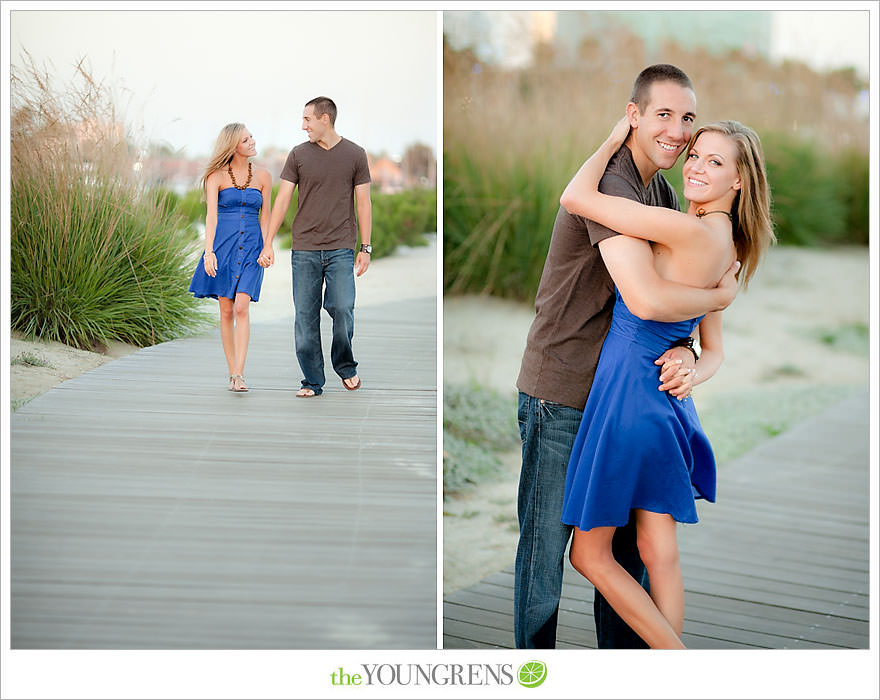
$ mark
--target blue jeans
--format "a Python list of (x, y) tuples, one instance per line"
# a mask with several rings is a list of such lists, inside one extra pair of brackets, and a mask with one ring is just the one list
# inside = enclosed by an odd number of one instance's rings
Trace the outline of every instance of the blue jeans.
[(316, 395), (321, 394), (325, 379), (320, 329), (320, 314), (323, 293), (323, 307), (332, 319), (331, 363), (335, 372), (343, 379), (355, 377), (357, 364), (354, 359), (351, 342), (354, 330), (353, 312), (355, 299), (354, 262), (354, 252), (351, 248), (338, 250), (291, 251), (293, 301), (295, 308), (294, 334), (297, 359), (304, 376), (301, 387), (312, 389)]
[[(514, 627), (516, 648), (555, 648), (558, 613), (563, 573), (563, 562), (572, 528), (560, 521), (567, 467), (573, 443), (581, 421), (583, 411), (537, 398), (519, 392), (518, 418), (522, 444), (522, 466), (519, 484), (518, 509), (520, 532), (515, 566), (514, 607)], [(599, 648), (646, 648), (645, 644), (616, 613), (599, 592), (595, 590), (594, 611)], [(613, 549), (616, 560), (647, 589), (647, 574), (636, 549), (635, 525), (632, 520), (626, 527), (618, 528), (614, 535)]]

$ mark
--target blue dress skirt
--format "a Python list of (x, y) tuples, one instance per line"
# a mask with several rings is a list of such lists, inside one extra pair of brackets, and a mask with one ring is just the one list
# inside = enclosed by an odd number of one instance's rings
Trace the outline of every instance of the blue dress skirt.
[(658, 390), (660, 367), (653, 363), (676, 339), (690, 334), (701, 319), (669, 323), (642, 320), (631, 313), (617, 291), (610, 330), (605, 341), (567, 469), (562, 521), (586, 531), (596, 526), (623, 526), (628, 522), (631, 508), (670, 514), (678, 522), (697, 523), (695, 497), (714, 502), (716, 478), (714, 457), (708, 440), (701, 427), (692, 399), (678, 399)]
[(219, 190), (217, 223), (213, 246), (217, 261), (217, 272), (215, 277), (208, 276), (204, 269), (204, 254), (200, 259), (188, 290), (198, 297), (223, 297), (234, 299), (237, 293), (247, 293), (253, 301), (258, 301), (264, 272), (257, 260), (264, 246), (260, 225), (259, 215), (263, 200), (261, 190), (251, 187), (241, 190), (234, 187)]

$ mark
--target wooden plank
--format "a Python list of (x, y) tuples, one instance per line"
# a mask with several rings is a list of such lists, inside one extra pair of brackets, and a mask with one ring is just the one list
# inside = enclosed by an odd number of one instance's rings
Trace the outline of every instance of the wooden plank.
[[(863, 628), (854, 633), (846, 632), (827, 627), (821, 624), (831, 617), (815, 613), (807, 613), (786, 608), (776, 608), (779, 612), (775, 619), (770, 613), (774, 610), (773, 606), (765, 606), (747, 602), (748, 609), (725, 610), (717, 601), (722, 600), (716, 597), (707, 605), (694, 603), (694, 595), (686, 595), (686, 619), (710, 624), (716, 627), (730, 627), (773, 635), (794, 640), (803, 640), (809, 637), (812, 641), (826, 646), (846, 648), (866, 648), (868, 639)], [(819, 622), (804, 621), (803, 614)]]
[[(295, 398), (299, 380), (290, 320), (253, 324), (246, 375), (251, 391), (244, 395), (226, 391), (225, 364), (217, 332), (146, 348), (64, 383), (22, 407), (11, 419), (11, 628), (13, 648), (146, 648), (167, 649), (434, 648), (436, 644), (436, 300), (423, 298), (358, 310), (355, 346), (363, 388), (348, 393), (330, 368), (324, 396), (309, 400)], [(329, 358), (329, 324), (324, 320), (325, 356)]]
[[(448, 621), (444, 619), (444, 636), (453, 639), (464, 639), (481, 648), (489, 648), (493, 647), (504, 648), (511, 648), (512, 636), (509, 630), (500, 630), (475, 623), (450, 619)], [(464, 647), (448, 647), (452, 648), (466, 648)]]

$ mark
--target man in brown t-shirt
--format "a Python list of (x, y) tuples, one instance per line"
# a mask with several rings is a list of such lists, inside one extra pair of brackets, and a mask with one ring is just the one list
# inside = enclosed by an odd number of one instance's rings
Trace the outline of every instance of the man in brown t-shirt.
[[(595, 222), (568, 213), (561, 202), (535, 302), (536, 316), (530, 330), (518, 380), (522, 462), (518, 501), (520, 530), (515, 573), (515, 635), (517, 648), (554, 648), (563, 559), (572, 528), (560, 521), (568, 461), (610, 321), (616, 285), (629, 309), (642, 318), (660, 321), (680, 321), (727, 307), (737, 293), (732, 267), (718, 287), (707, 291), (662, 280), (654, 270), (650, 242), (621, 235)], [(646, 68), (637, 78), (627, 110), (632, 128), (626, 143), (610, 161), (599, 187), (603, 193), (630, 198), (645, 204), (680, 209), (675, 191), (658, 171), (671, 168), (691, 138), (697, 102), (688, 76), (676, 67), (662, 64)], [(646, 646), (596, 590), (593, 602), (599, 648), (637, 648)], [(647, 588), (647, 576), (635, 544), (633, 523), (616, 531), (613, 544), (616, 560)], [(695, 352), (676, 346), (663, 356), (686, 367), (693, 366)], [(665, 381), (664, 390), (680, 385), (677, 375)]]
[[(290, 151), (282, 171), (278, 194), (272, 212), (269, 236), (261, 257), (271, 264), (273, 260), (272, 242), (288, 209), (294, 187), (299, 187), (297, 212), (293, 221), (291, 255), (293, 298), (295, 309), (294, 333), (297, 358), (304, 376), (297, 397), (313, 397), (321, 394), (325, 380), (320, 331), (320, 312), (322, 304), (333, 320), (331, 362), (345, 389), (356, 390), (361, 384), (352, 348), (355, 289), (354, 274), (362, 275), (369, 266), (371, 230), (370, 175), (365, 150), (335, 132), (336, 104), (328, 97), (317, 97), (304, 106), (302, 129), (307, 132), (309, 139)], [(359, 226), (362, 244), (356, 258), (354, 254)]]

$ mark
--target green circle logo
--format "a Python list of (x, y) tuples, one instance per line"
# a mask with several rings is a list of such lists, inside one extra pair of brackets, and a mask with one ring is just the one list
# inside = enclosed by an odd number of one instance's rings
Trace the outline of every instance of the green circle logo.
[(547, 674), (547, 669), (545, 664), (540, 661), (530, 661), (521, 665), (518, 670), (518, 681), (523, 687), (530, 688), (535, 688), (541, 685), (545, 681)]

